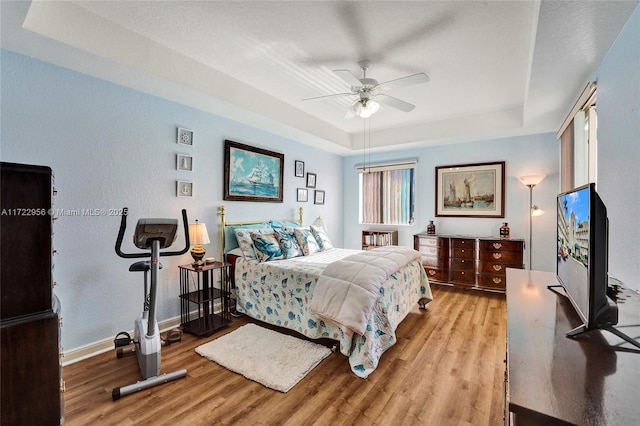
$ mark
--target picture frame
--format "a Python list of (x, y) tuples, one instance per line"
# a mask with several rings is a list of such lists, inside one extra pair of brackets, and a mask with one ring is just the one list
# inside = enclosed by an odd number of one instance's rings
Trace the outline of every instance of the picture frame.
[(325, 203), (325, 191), (323, 190), (315, 190), (314, 193), (314, 204), (320, 205), (324, 205)]
[(185, 181), (179, 180), (178, 179), (176, 189), (178, 198), (179, 197), (192, 197), (193, 195), (193, 182), (189, 181)]
[(505, 214), (505, 161), (495, 162), (439, 166), (435, 168), (436, 178), (435, 194), (436, 198), (436, 208), (435, 217), (466, 217), (489, 218), (504, 218)]
[(308, 200), (308, 190), (305, 188), (297, 188), (297, 202), (307, 202)]
[(223, 191), (223, 200), (240, 201), (283, 202), (284, 154), (263, 149), (228, 140), (225, 140)]
[(178, 127), (177, 132), (177, 143), (181, 145), (193, 147), (193, 131), (189, 129)]
[(316, 184), (317, 176), (315, 173), (307, 173), (306, 187), (309, 188), (316, 188)]
[(176, 169), (179, 171), (189, 171), (189, 172), (193, 171), (193, 160), (192, 156), (181, 154), (177, 154), (176, 157)]
[(295, 177), (304, 177), (304, 162), (299, 160), (295, 160), (294, 171)]

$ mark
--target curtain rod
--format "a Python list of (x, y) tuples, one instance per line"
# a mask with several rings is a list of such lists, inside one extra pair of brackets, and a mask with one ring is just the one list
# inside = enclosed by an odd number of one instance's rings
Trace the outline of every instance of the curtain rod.
[(412, 160), (406, 160), (391, 162), (387, 162), (371, 164), (356, 164), (355, 168), (358, 172), (371, 171), (393, 170), (402, 169), (415, 168), (417, 164), (417, 159)]

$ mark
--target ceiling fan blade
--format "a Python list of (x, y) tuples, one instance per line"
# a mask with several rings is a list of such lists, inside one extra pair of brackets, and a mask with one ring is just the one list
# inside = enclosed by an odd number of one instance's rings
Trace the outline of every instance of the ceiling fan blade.
[(350, 92), (346, 92), (344, 93), (339, 93), (327, 95), (325, 95), (303, 99), (300, 101), (307, 102), (311, 101), (310, 102), (328, 99), (336, 97), (350, 96), (354, 94)]
[(388, 90), (411, 85), (426, 83), (430, 81), (429, 77), (424, 73), (415, 74), (384, 82), (379, 84), (376, 88), (383, 90)]
[(380, 94), (375, 97), (375, 100), (382, 104), (390, 106), (405, 112), (409, 112), (415, 108), (415, 105), (409, 103), (394, 97), (389, 96), (385, 94)]
[(358, 87), (362, 86), (362, 84), (359, 79), (348, 70), (342, 69), (340, 70), (334, 70), (335, 75), (336, 74), (343, 80), (352, 87)]

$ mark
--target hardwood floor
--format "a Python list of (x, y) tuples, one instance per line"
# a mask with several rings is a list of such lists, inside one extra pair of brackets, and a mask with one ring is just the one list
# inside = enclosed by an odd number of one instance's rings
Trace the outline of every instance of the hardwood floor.
[(181, 342), (162, 348), (162, 372), (169, 372), (187, 368), (187, 377), (112, 401), (111, 392), (114, 387), (130, 384), (140, 379), (137, 362), (134, 356), (117, 359), (113, 351), (64, 367), (63, 376), (66, 383), (65, 402), (66, 425), (112, 424), (123, 425), (225, 425), (475, 425), (502, 425), (504, 363), (506, 343), (506, 309), (505, 296), (433, 285), (434, 300), (424, 312), (416, 307), (398, 327), (396, 344), (384, 354), (376, 371), (365, 380), (358, 378), (350, 370), (347, 358), (335, 351), (286, 394), (269, 389), (227, 370), (195, 353), (194, 348), (252, 320), (246, 317), (234, 318), (230, 327), (206, 338), (185, 335)]

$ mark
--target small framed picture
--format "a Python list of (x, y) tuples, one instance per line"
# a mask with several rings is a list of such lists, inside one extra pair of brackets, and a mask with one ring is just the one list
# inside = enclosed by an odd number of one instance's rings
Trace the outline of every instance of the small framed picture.
[(307, 177), (306, 186), (308, 188), (315, 188), (316, 186), (316, 177), (317, 177), (315, 173), (307, 173)]
[(322, 205), (325, 204), (325, 191), (323, 190), (315, 190), (314, 193), (314, 204)]
[(188, 129), (178, 127), (177, 132), (177, 143), (182, 145), (189, 146), (193, 146), (193, 131)]
[(187, 155), (179, 154), (177, 154), (177, 162), (176, 164), (177, 170), (182, 171), (193, 171), (192, 164), (193, 164), (193, 160), (191, 156)]
[(305, 188), (298, 188), (297, 191), (297, 201), (300, 202), (307, 202), (308, 200), (308, 190)]
[(177, 181), (177, 196), (180, 197), (192, 197), (193, 193), (193, 183), (189, 181)]
[(304, 177), (304, 163), (303, 161), (295, 160), (295, 177)]

